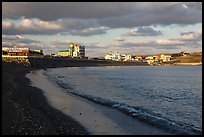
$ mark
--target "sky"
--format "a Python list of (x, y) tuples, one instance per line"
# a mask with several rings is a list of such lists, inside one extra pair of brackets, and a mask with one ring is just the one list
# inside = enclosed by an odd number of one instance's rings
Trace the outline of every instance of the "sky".
[(44, 54), (56, 54), (60, 50), (68, 48), (70, 42), (85, 45), (86, 56), (91, 57), (101, 57), (106, 55), (109, 51), (113, 51), (128, 54), (147, 54), (170, 53), (178, 53), (182, 51), (191, 53), (192, 52), (198, 52), (202, 51), (202, 2), (2, 2), (2, 46), (12, 46), (16, 45), (28, 47), (31, 49), (39, 49), (43, 50)]

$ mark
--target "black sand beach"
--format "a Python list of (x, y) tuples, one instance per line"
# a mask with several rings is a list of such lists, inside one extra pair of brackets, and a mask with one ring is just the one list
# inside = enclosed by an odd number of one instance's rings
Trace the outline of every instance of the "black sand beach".
[(68, 116), (55, 109), (48, 104), (45, 97), (43, 96), (42, 91), (36, 88), (29, 85), (29, 80), (24, 75), (35, 68), (30, 67), (20, 66), (15, 64), (3, 63), (2, 61), (2, 134), (5, 135), (84, 135), (89, 134), (84, 127), (83, 127), (77, 122)]
[[(86, 100), (79, 97), (71, 97), (74, 95), (65, 95), (57, 93), (58, 89), (55, 88), (55, 86), (50, 86), (53, 84), (44, 82), (37, 77), (36, 78), (40, 80), (36, 82), (42, 87), (42, 88), (38, 88), (31, 86), (31, 81), (25, 75), (33, 70), (43, 69), (43, 66), (37, 67), (25, 66), (12, 63), (2, 63), (2, 134), (5, 135), (88, 135), (93, 134), (87, 126), (81, 121), (85, 116), (85, 121), (92, 121), (95, 119), (102, 122), (98, 122), (94, 124), (99, 124), (103, 127), (103, 124), (109, 123), (109, 125), (103, 128), (99, 128), (99, 132), (94, 132), (94, 134), (101, 134), (101, 130), (111, 130), (106, 134), (122, 134), (153, 135), (167, 135), (178, 134), (174, 132), (157, 128), (156, 127), (132, 118), (115, 110), (94, 103)], [(52, 96), (52, 98), (60, 100), (59, 104), (55, 104), (57, 108), (50, 104), (53, 100), (50, 100), (45, 94), (46, 92)], [(75, 117), (75, 113), (80, 113), (80, 117)], [(77, 109), (71, 112), (70, 108)], [(88, 66), (85, 64), (80, 64), (80, 66)], [(61, 110), (66, 106), (68, 109)], [(81, 117), (82, 110), (83, 112), (83, 117)], [(69, 101), (72, 104), (69, 107)], [(47, 89), (42, 89), (44, 86)], [(68, 104), (65, 103), (68, 101)], [(56, 94), (52, 93), (56, 92)], [(86, 113), (88, 115), (84, 115)]]
[[(41, 69), (60, 67), (69, 67), (92, 66), (101, 66), (112, 65), (116, 66), (121, 65), (140, 65), (140, 63), (122, 63), (101, 61), (71, 60), (61, 59), (29, 58), (30, 65), (26, 60), (22, 60), (18, 58), (14, 59), (6, 58), (6, 60), (2, 61), (2, 134), (5, 135), (60, 135), (83, 135), (90, 134), (87, 130), (76, 121), (70, 117), (55, 109), (49, 105), (43, 93), (40, 89), (30, 86), (29, 79), (24, 76), (32, 70)], [(141, 65), (145, 65), (143, 62)]]

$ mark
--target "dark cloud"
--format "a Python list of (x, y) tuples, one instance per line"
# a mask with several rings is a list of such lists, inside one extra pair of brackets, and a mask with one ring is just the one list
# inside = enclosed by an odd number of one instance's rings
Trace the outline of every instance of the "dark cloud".
[(68, 20), (68, 19), (63, 20), (51, 21), (44, 21), (37, 19), (23, 19), (18, 22), (18, 23), (13, 20), (7, 21), (2, 21), (2, 33), (7, 35), (26, 34), (37, 34), (41, 35), (45, 34), (49, 35), (58, 34), (58, 33), (62, 35), (69, 35), (88, 36), (97, 35), (106, 34), (106, 31), (110, 28), (106, 27), (100, 26), (96, 23), (94, 21), (90, 22), (86, 20), (80, 19), (72, 19)]
[(25, 34), (40, 35), (47, 35), (45, 34), (50, 35), (59, 33), (59, 31), (49, 30), (37, 30), (29, 29), (15, 28), (5, 28), (7, 29), (2, 29), (2, 34), (11, 35), (21, 34)]
[[(73, 20), (76, 19), (87, 20), (83, 22), (89, 23), (93, 25), (92, 21), (95, 20), (96, 24), (100, 26), (104, 26), (112, 28), (117, 28), (124, 27), (129, 28), (139, 26), (147, 26), (160, 24), (160, 25), (183, 24), (193, 24), (202, 22), (202, 3), (200, 2), (195, 3), (169, 2), (161, 3), (163, 2), (155, 2), (151, 3), (151, 2), (146, 3), (138, 2), (133, 3), (133, 2), (120, 3), (92, 2), (65, 2), (67, 3), (61, 2), (52, 2), (46, 3), (42, 2), (38, 2), (20, 3), (11, 2), (9, 3), (3, 3), (2, 8), (2, 14), (3, 18), (18, 18), (23, 17), (28, 18), (37, 18), (41, 20), (48, 21), (55, 21), (59, 19), (69, 19)], [(80, 24), (80, 22), (74, 21), (76, 24)], [(185, 4), (187, 8), (183, 6)], [(90, 27), (96, 27), (95, 25)]]
[(187, 32), (181, 32), (180, 35), (190, 35), (195, 33), (193, 31), (189, 31)]
[(161, 31), (157, 31), (155, 30), (150, 27), (139, 27), (137, 30), (131, 31), (126, 34), (126, 35), (131, 36), (155, 36), (162, 35)]
[(25, 38), (21, 37), (23, 36), (17, 35), (2, 35), (2, 46), (23, 46), (30, 47), (32, 49), (43, 49), (44, 43), (43, 43), (40, 41), (33, 40)]
[(2, 16), (5, 18), (18, 18), (22, 17), (29, 18), (38, 18), (42, 20), (56, 20), (62, 18), (85, 18), (83, 19), (92, 18), (100, 18), (116, 16), (122, 16), (134, 11), (135, 6), (134, 6), (130, 3), (123, 3), (117, 2), (119, 3), (100, 2), (102, 3), (94, 2), (26, 2), (22, 3), (22, 2), (12, 2), (6, 3), (5, 1), (2, 5)]
[(106, 34), (106, 30), (108, 30), (108, 28), (106, 27), (99, 27), (97, 28), (89, 28), (82, 30), (73, 30), (69, 33), (72, 35), (87, 36), (97, 35)]
[(202, 30), (200, 29), (201, 30), (193, 31), (184, 31), (180, 33), (181, 37), (180, 39), (185, 42), (194, 43), (195, 42), (202, 41)]
[[(124, 41), (123, 41), (120, 43), (115, 44), (116, 47), (124, 48), (133, 48), (138, 47), (136, 48), (148, 47), (152, 47), (158, 49), (178, 49), (182, 47), (191, 47), (193, 46), (197, 48), (202, 46), (201, 42), (202, 40), (202, 30), (197, 30), (195, 31), (185, 31), (185, 35), (181, 35), (180, 37), (173, 39), (164, 39), (146, 40), (135, 40), (127, 39)], [(183, 32), (180, 33), (183, 34)]]
[(57, 24), (60, 24), (63, 29), (64, 31), (64, 29), (69, 30), (83, 30), (89, 28), (96, 28), (100, 27), (100, 26), (97, 21), (96, 19), (84, 19), (74, 18), (71, 18), (67, 19), (60, 19), (54, 22)]
[[(100, 2), (87, 2), (89, 3), (81, 2), (43, 2), (3, 2), (2, 5), (2, 34), (11, 34), (16, 35), (27, 34), (40, 35), (44, 34), (51, 35), (58, 34), (67, 35), (88, 36), (104, 34), (106, 33), (108, 29), (121, 28), (131, 28), (138, 27), (139, 29), (134, 32), (133, 35), (148, 36), (154, 36), (161, 35), (161, 32), (148, 27), (143, 28), (140, 26), (163, 25), (191, 25), (197, 23), (202, 23), (202, 2), (189, 2), (185, 3), (181, 2), (140, 2), (112, 3)], [(125, 45), (121, 45), (122, 49), (126, 46), (132, 48), (144, 48), (145, 46), (149, 48), (153, 47), (156, 48), (174, 48), (193, 45), (200, 46), (199, 42), (202, 42), (202, 32), (193, 32), (189, 31), (180, 33), (182, 37), (160, 41), (156, 40), (148, 41), (129, 41), (125, 38), (115, 38), (114, 41)], [(30, 41), (25, 39), (14, 39), (14, 41), (18, 41), (19, 43), (36, 46), (44, 45), (44, 49), (51, 51), (51, 44), (53, 49), (63, 48), (67, 46), (59, 42), (46, 44), (35, 41)], [(96, 44), (91, 44), (86, 46), (90, 53), (94, 49), (107, 49), (107, 47)], [(9, 44), (8, 41), (3, 40), (5, 44)]]
[(135, 13), (131, 13), (122, 17), (116, 17), (100, 19), (99, 22), (101, 25), (110, 27), (111, 28), (115, 28), (124, 27), (129, 28), (137, 26), (141, 26), (160, 25), (183, 24), (185, 25), (188, 24), (193, 24), (197, 23), (202, 22), (202, 10), (196, 9), (194, 8), (197, 7), (201, 7), (198, 5), (202, 5), (202, 3), (198, 3), (192, 7), (191, 8), (191, 3), (188, 4), (188, 8), (183, 8), (182, 3), (172, 4), (167, 3), (166, 5), (162, 3), (152, 3), (150, 4), (146, 4), (145, 6), (141, 6)]
[(156, 41), (149, 41), (144, 43), (142, 42), (143, 43), (137, 42), (134, 43), (130, 42), (125, 42), (120, 45), (119, 46), (119, 47), (124, 49), (129, 48), (127, 49), (132, 48), (146, 48), (161, 49), (178, 49), (178, 46), (185, 46), (185, 45), (184, 43), (176, 44), (174, 42), (170, 43), (165, 43), (167, 44), (163, 43), (164, 44), (159, 43)]
[(40, 41), (33, 40), (24, 38), (22, 36), (18, 35), (2, 35), (2, 41), (12, 42), (17, 44), (20, 43), (28, 43), (26, 44), (35, 43), (40, 43)]

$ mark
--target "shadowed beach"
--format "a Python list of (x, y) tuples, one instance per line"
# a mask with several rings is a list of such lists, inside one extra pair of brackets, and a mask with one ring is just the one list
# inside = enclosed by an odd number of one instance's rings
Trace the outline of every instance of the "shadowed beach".
[[(2, 127), (3, 135), (95, 135), (134, 135), (159, 135), (182, 134), (181, 132), (173, 131), (164, 128), (160, 128), (156, 125), (147, 123), (131, 117), (117, 110), (98, 104), (74, 94), (68, 93), (51, 81), (49, 81), (43, 73), (48, 67), (43, 67), (43, 65), (36, 67), (26, 66), (22, 64), (8, 63), (3, 62), (2, 65), (2, 103)], [(74, 67), (77, 64), (78, 67), (85, 66), (87, 67), (91, 64), (82, 64), (76, 63), (68, 67)]]
[(31, 87), (29, 81), (25, 76), (25, 74), (34, 69), (34, 68), (17, 65), (16, 64), (2, 63), (2, 134), (5, 135), (77, 135), (90, 134), (80, 124), (68, 116), (50, 106), (47, 102), (45, 97), (43, 96), (42, 91), (35, 87)]
[[(69, 102), (73, 105), (74, 111), (68, 109), (62, 110), (64, 104), (66, 107), (66, 102), (61, 101), (61, 103), (57, 102), (53, 102), (53, 98), (56, 101), (54, 92), (59, 89), (54, 90), (46, 91), (46, 89), (41, 89), (31, 86), (30, 80), (24, 76), (32, 70), (36, 70), (36, 68), (23, 66), (11, 63), (2, 63), (2, 92), (2, 120), (2, 134), (5, 135), (75, 135), (98, 134), (172, 134), (172, 133), (161, 130), (155, 127), (136, 120), (117, 111), (88, 101), (79, 97), (71, 95), (66, 95)], [(87, 130), (87, 127), (94, 118), (97, 120), (98, 127), (95, 132), (91, 129)], [(81, 112), (82, 117), (76, 117), (74, 113), (78, 113)], [(81, 110), (75, 109), (79, 107), (84, 107), (84, 110), (80, 109)], [(106, 132), (98, 132), (101, 130), (106, 130)], [(84, 115), (84, 112), (87, 112), (87, 115)], [(50, 98), (46, 94), (51, 95)], [(43, 87), (49, 87), (49, 85), (45, 86)], [(108, 124), (108, 126), (104, 126), (104, 125)], [(134, 125), (131, 128), (131, 124)], [(88, 132), (92, 130), (92, 133)], [(88, 120), (88, 124), (86, 123)], [(64, 95), (60, 96), (63, 97)], [(109, 127), (108, 131), (107, 128)]]

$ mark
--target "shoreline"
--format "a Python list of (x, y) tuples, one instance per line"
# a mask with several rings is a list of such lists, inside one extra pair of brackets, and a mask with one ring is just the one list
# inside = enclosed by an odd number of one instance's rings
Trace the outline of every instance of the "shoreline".
[[(25, 135), (29, 134), (33, 135), (38, 134), (43, 135), (41, 134), (65, 135), (81, 135), (98, 134), (97, 132), (93, 133), (90, 133), (91, 130), (87, 130), (87, 126), (80, 119), (74, 118), (74, 114), (70, 117), (69, 113), (63, 112), (63, 108), (59, 109), (60, 107), (59, 105), (55, 108), (51, 105), (46, 96), (44, 95), (45, 91), (41, 89), (32, 86), (29, 79), (25, 77), (25, 75), (37, 70), (38, 71), (41, 69), (45, 71), (47, 67), (42, 68), (28, 67), (23, 66), (11, 63), (2, 63), (2, 71), (3, 75), (2, 79), (9, 77), (7, 80), (2, 82), (3, 95), (2, 100), (3, 114), (2, 118), (3, 120), (2, 124), (3, 128), (3, 134), (7, 135), (18, 134)], [(136, 121), (137, 128), (143, 125), (143, 130), (133, 129), (131, 128), (135, 126), (129, 126), (129, 128), (138, 132), (131, 134), (156, 134), (154, 135), (163, 134), (176, 134), (164, 131), (153, 126), (140, 121)], [(99, 113), (99, 108), (102, 107), (101, 112), (109, 114), (108, 117), (111, 117), (109, 110), (103, 108), (106, 106), (101, 106), (95, 103), (89, 101), (81, 104), (88, 104), (95, 108), (97, 108)], [(126, 130), (122, 133), (117, 130), (118, 134), (125, 134), (129, 133), (127, 128), (120, 124), (116, 127), (124, 128)], [(71, 94), (69, 98), (79, 99), (82, 103), (84, 99), (77, 96), (71, 97)], [(107, 130), (106, 132), (99, 132), (102, 134), (114, 134)], [(102, 119), (107, 119), (107, 115), (106, 116), (99, 114), (101, 118), (102, 117), (106, 117)], [(151, 133), (144, 129), (155, 130)], [(119, 118), (112, 116), (111, 118), (120, 120)], [(34, 121), (39, 121), (36, 126)], [(119, 122), (121, 123), (125, 122), (124, 120)], [(112, 109), (111, 109), (111, 111), (117, 111)], [(8, 86), (10, 84), (13, 86)], [(97, 116), (98, 114), (94, 114)], [(34, 124), (30, 123), (34, 122)], [(48, 89), (51, 90), (52, 88)], [(116, 112), (113, 113), (116, 114)]]
[(202, 66), (202, 63), (174, 63), (175, 66)]
[(27, 67), (11, 63), (6, 63), (2, 62), (2, 135), (86, 135), (91, 134), (87, 130), (76, 121), (72, 118), (55, 109), (48, 104), (46, 99), (41, 90), (37, 88), (30, 86), (30, 80), (24, 76), (32, 70), (36, 70), (38, 68)]
[[(38, 68), (27, 67), (11, 63), (2, 63), (2, 72), (3, 76), (2, 87), (3, 90), (2, 95), (2, 135), (79, 135), (102, 134), (153, 134), (173, 134), (166, 131), (164, 131), (153, 126), (136, 120), (133, 127), (127, 127), (126, 125), (132, 122), (132, 118), (128, 116), (113, 109), (102, 106), (76, 96), (71, 95), (72, 101), (77, 100), (76, 104), (80, 103), (79, 104), (87, 106), (92, 109), (89, 110), (89, 115), (94, 112), (94, 117), (96, 118), (94, 122), (98, 120), (96, 123), (98, 127), (96, 132), (92, 130), (87, 130), (86, 125), (82, 125), (80, 119), (70, 117), (70, 115), (65, 113), (61, 110), (55, 108), (49, 103), (42, 90), (38, 88), (32, 86), (30, 80), (24, 76), (29, 73), (40, 69)], [(85, 112), (88, 110), (85, 108), (81, 116), (83, 115), (86, 118)], [(97, 132), (101, 129), (99, 128), (106, 129), (106, 131)], [(118, 121), (124, 123), (118, 125)], [(108, 127), (106, 122), (111, 123)], [(120, 118), (124, 118), (125, 117), (127, 121)], [(87, 121), (91, 121), (90, 117)], [(130, 133), (129, 129), (133, 130)], [(133, 129), (134, 126), (137, 130)], [(80, 99), (79, 103), (77, 99)], [(89, 133), (91, 131), (94, 133)], [(140, 129), (143, 127), (143, 130)], [(106, 116), (103, 114), (107, 114)], [(78, 109), (75, 110), (78, 111)]]
[[(169, 135), (176, 134), (171, 131), (158, 128), (148, 123), (143, 122), (117, 110), (100, 104), (95, 103), (87, 99), (71, 93), (67, 93), (66, 90), (57, 86), (51, 81), (49, 81), (43, 73), (44, 70), (38, 70), (30, 73), (26, 76), (32, 81), (32, 85), (41, 89), (44, 93), (50, 105), (68, 115), (72, 117), (80, 123), (93, 135)], [(36, 80), (39, 79), (39, 81)]]

